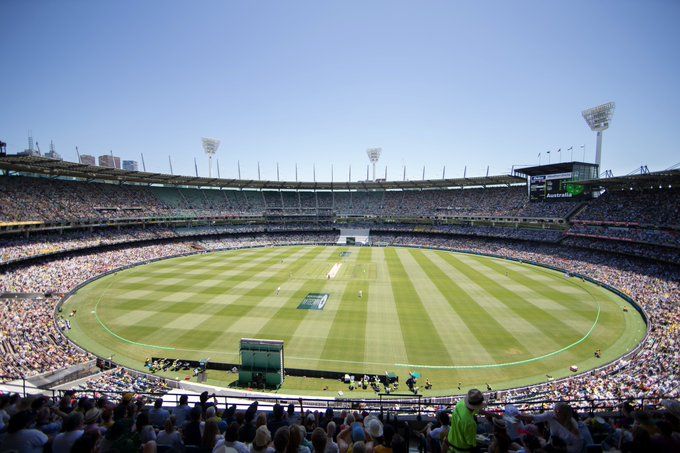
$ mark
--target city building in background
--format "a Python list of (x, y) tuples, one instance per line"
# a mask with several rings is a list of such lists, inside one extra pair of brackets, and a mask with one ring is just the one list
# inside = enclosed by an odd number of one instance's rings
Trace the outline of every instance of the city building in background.
[(98, 157), (99, 166), (120, 169), (121, 167), (121, 162), (120, 157), (107, 154)]
[(96, 166), (97, 165), (95, 157), (91, 155), (90, 155), (85, 154), (80, 156), (80, 163), (83, 164), (92, 166)]
[(138, 162), (133, 160), (123, 160), (122, 164), (122, 168), (123, 170), (132, 171), (138, 171)]

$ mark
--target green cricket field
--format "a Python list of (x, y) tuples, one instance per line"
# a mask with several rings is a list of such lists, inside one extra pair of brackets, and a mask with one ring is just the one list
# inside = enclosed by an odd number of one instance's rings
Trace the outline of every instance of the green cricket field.
[[(491, 257), (427, 249), (390, 247), (281, 246), (213, 252), (156, 261), (104, 276), (81, 288), (63, 304), (62, 317), (77, 309), (68, 336), (82, 347), (102, 357), (111, 357), (122, 365), (142, 370), (146, 356), (200, 360), (207, 357), (213, 362), (239, 363), (239, 339), (248, 338), (284, 340), (285, 367), (367, 374), (397, 373), (404, 381), (409, 370), (431, 380), (433, 389), (421, 391), (427, 396), (458, 394), (471, 387), (500, 389), (538, 383), (572, 374), (568, 368), (574, 364), (581, 372), (611, 362), (637, 346), (647, 331), (641, 315), (623, 298), (595, 284), (542, 267)], [(330, 379), (288, 377), (280, 392), (333, 397), (340, 389), (348, 396), (366, 397), (369, 393), (356, 391), (349, 396), (346, 385)], [(221, 371), (209, 371), (209, 384), (231, 386), (237, 375)], [(165, 377), (184, 379), (190, 371), (159, 373)], [(600, 348), (600, 358), (593, 353)]]

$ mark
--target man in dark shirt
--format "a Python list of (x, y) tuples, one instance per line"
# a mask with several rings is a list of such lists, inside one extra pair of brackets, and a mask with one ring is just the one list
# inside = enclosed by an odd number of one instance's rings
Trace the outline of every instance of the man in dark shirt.
[(288, 426), (289, 424), (288, 420), (284, 416), (284, 407), (277, 403), (273, 408), (273, 415), (271, 420), (267, 423), (267, 427), (271, 433), (275, 433), (280, 427), (284, 426)]

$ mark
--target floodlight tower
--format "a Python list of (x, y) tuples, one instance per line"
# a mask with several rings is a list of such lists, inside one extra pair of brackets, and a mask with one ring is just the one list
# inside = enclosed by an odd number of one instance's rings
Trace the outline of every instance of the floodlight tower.
[(202, 138), (202, 143), (204, 151), (208, 156), (209, 160), (209, 176), (211, 179), (212, 157), (216, 153), (218, 148), (220, 144), (220, 140), (209, 138)]
[(608, 128), (615, 108), (615, 102), (610, 102), (583, 111), (582, 116), (592, 130), (597, 132), (596, 149), (596, 153), (595, 162), (598, 167), (598, 172), (601, 161), (602, 132)]
[(374, 182), (375, 180), (376, 164), (378, 161), (381, 154), (382, 150), (381, 148), (371, 148), (367, 149), (367, 155), (372, 165), (372, 176)]

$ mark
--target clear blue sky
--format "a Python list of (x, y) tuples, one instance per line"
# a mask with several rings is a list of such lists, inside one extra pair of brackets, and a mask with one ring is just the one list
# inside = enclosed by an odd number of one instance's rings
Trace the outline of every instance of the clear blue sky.
[(440, 177), (443, 164), (449, 177), (462, 175), (465, 164), (470, 175), (508, 172), (513, 164), (536, 164), (538, 153), (553, 150), (575, 147), (575, 157), (582, 158), (580, 144), (586, 144), (587, 159), (593, 159), (595, 139), (580, 115), (582, 109), (615, 100), (617, 107), (611, 127), (605, 132), (603, 167), (622, 175), (642, 164), (658, 170), (680, 162), (680, 1), (397, 1), (177, 1), (46, 1), (4, 0), (0, 2), (0, 94), (0, 140), (7, 141), (9, 153), (24, 149), (29, 128), (45, 152), (51, 139), (66, 160), (76, 160), (75, 145), (84, 153), (97, 155), (110, 152), (136, 160), (143, 151), (148, 171), (168, 172), (167, 155), (172, 155), (176, 173), (193, 174), (193, 157), (198, 157), (200, 174), (208, 174), (199, 138), (206, 136), (222, 139), (218, 155), (223, 177), (234, 177), (239, 158), (244, 177), (255, 177), (257, 161), (261, 161), (263, 178), (275, 178), (275, 162), (281, 162), (281, 179), (294, 179), (294, 162), (299, 162), (300, 179), (311, 179), (313, 161), (317, 167), (317, 180), (329, 180), (331, 162), (336, 166), (336, 180), (346, 179), (348, 164), (353, 166), (353, 179), (366, 174), (366, 147), (383, 147), (379, 173), (388, 164), (389, 179), (402, 178), (402, 165), (407, 165), (407, 178), (420, 178), (423, 164), (427, 166), (427, 177)]

